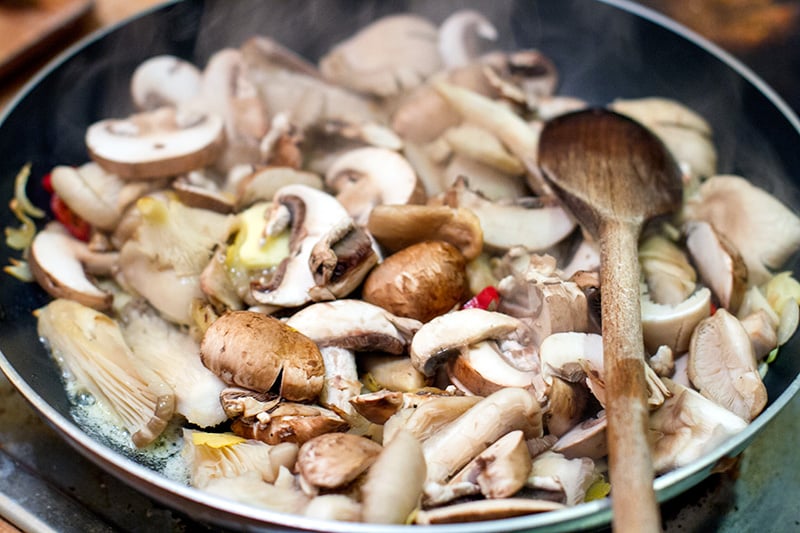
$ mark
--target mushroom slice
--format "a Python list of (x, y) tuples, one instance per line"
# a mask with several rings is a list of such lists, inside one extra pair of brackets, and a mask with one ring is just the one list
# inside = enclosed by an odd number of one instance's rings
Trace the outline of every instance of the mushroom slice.
[(356, 522), (360, 521), (362, 513), (361, 504), (345, 494), (322, 494), (313, 497), (303, 511), (305, 516), (321, 520), (335, 520), (349, 522)]
[(92, 162), (76, 167), (57, 165), (50, 173), (53, 190), (75, 213), (93, 226), (105, 231), (111, 231), (115, 229), (127, 208), (140, 197), (163, 185), (159, 180), (137, 181), (126, 181), (115, 175), (107, 172), (96, 163)]
[(510, 497), (519, 491), (524, 485), (531, 470), (531, 458), (523, 432), (519, 430), (514, 430), (501, 437), (471, 461), (449, 481), (447, 485), (456, 485), (460, 483), (473, 483), (478, 485), (480, 492), (484, 497), (492, 499)]
[(513, 498), (478, 500), (470, 502), (455, 504), (433, 509), (419, 511), (415, 516), (415, 523), (424, 525), (457, 523), (494, 520), (545, 512), (554, 511), (566, 508), (563, 504), (550, 501), (524, 498)]
[[(47, 293), (56, 298), (66, 298), (99, 310), (110, 309), (113, 298), (112, 294), (99, 288), (88, 279), (81, 260), (91, 254), (86, 243), (72, 238), (61, 225), (51, 224), (37, 233), (28, 250), (28, 264), (35, 280)], [(116, 259), (117, 253), (108, 254)]]
[(578, 424), (584, 418), (590, 399), (590, 393), (586, 386), (580, 383), (572, 383), (552, 375), (546, 394), (548, 401), (545, 414), (545, 424), (550, 434), (560, 437)]
[(499, 139), (485, 129), (469, 124), (463, 124), (447, 130), (443, 135), (444, 139), (451, 147), (455, 154), (459, 154), (484, 164), (505, 174), (516, 176), (524, 174), (525, 168), (517, 158), (508, 152)]
[(107, 316), (91, 308), (70, 300), (56, 299), (38, 311), (38, 334), (44, 339), (69, 381), (66, 385), (76, 394), (86, 391), (105, 409), (114, 423), (128, 431), (134, 444), (141, 448), (153, 442), (165, 429), (174, 412), (175, 400), (172, 390), (144, 365), (139, 365), (124, 339), (118, 324)]
[(214, 479), (238, 476), (249, 472), (257, 474), (265, 482), (272, 483), (277, 479), (280, 467), (291, 468), (298, 454), (298, 446), (293, 443), (284, 443), (273, 445), (254, 440), (250, 440), (228, 433), (208, 433), (194, 430), (184, 429), (183, 434), (184, 445), (182, 453), (188, 464), (191, 485), (198, 488), (204, 488)]
[(670, 240), (663, 236), (657, 234), (650, 236), (643, 241), (639, 247), (638, 258), (651, 300), (659, 304), (670, 305), (674, 306), (682, 302), (690, 296), (696, 290), (696, 274), (682, 250)]
[(336, 192), (336, 198), (359, 225), (366, 225), (371, 210), (374, 206), (384, 204), (413, 204), (422, 203), (425, 199), (424, 190), (413, 169), (406, 159), (395, 151), (374, 147), (361, 147), (346, 152), (335, 160), (326, 172), (325, 183)]
[(298, 401), (315, 399), (322, 389), (324, 369), (322, 357), (315, 343), (310, 339), (273, 317), (250, 311), (232, 311), (214, 321), (203, 336), (200, 351), (203, 364), (227, 383), (260, 392), (267, 392), (280, 376), (280, 395), (285, 398)]
[(538, 371), (523, 371), (510, 364), (502, 354), (501, 348), (496, 341), (486, 340), (468, 346), (461, 350), (458, 356), (448, 361), (447, 366), (447, 372), (452, 382), (467, 393), (485, 397), (501, 388), (510, 387), (531, 388), (534, 380), (538, 375)]
[(642, 123), (659, 136), (678, 161), (688, 164), (694, 176), (711, 176), (716, 172), (717, 156), (712, 140), (712, 131), (707, 121), (697, 113), (677, 101), (664, 98), (653, 97), (628, 100), (617, 100), (608, 107), (617, 112), (628, 116)]
[(657, 410), (652, 413), (649, 419), (649, 427), (654, 467), (656, 473), (662, 473), (685, 465), (714, 449), (727, 438), (743, 430), (748, 426), (746, 421), (728, 410), (691, 389), (683, 386), (669, 379), (663, 379), (672, 396)]
[(156, 55), (139, 64), (132, 75), (130, 89), (133, 101), (140, 109), (151, 110), (166, 106), (177, 106), (196, 97), (200, 93), (202, 75), (199, 69), (191, 63), (175, 56), (167, 55)]
[(321, 128), (327, 135), (337, 135), (343, 139), (380, 148), (388, 149), (397, 151), (403, 149), (403, 140), (390, 128), (376, 122), (364, 122), (356, 123), (339, 119), (325, 121)]
[(605, 416), (605, 411), (601, 411), (595, 418), (588, 419), (574, 427), (558, 439), (551, 448), (553, 452), (559, 453), (568, 458), (578, 458), (585, 457), (598, 460), (608, 455), (606, 436), (607, 420)]
[(595, 465), (592, 459), (585, 457), (570, 459), (559, 453), (550, 450), (544, 452), (533, 459), (528, 478), (525, 484), (529, 488), (538, 491), (550, 492), (551, 496), (543, 499), (551, 499), (569, 506), (574, 506), (584, 501), (587, 490), (595, 478)]
[(363, 521), (369, 523), (386, 523), (405, 524), (412, 511), (418, 507), (422, 490), (426, 477), (426, 463), (419, 441), (407, 431), (399, 431), (390, 443), (386, 444), (369, 470), (361, 490), (363, 503), (362, 514)]
[(764, 310), (758, 310), (739, 320), (750, 338), (756, 360), (760, 361), (767, 357), (770, 352), (778, 346), (778, 335), (770, 317)]
[(686, 226), (686, 245), (697, 267), (701, 278), (705, 285), (711, 289), (722, 307), (735, 314), (738, 310), (747, 288), (747, 268), (741, 256), (729, 241), (714, 229), (709, 223), (702, 221), (689, 221)]
[[(497, 250), (507, 250), (515, 246), (522, 246), (531, 251), (546, 250), (567, 237), (576, 228), (576, 223), (560, 205), (537, 205), (533, 198), (521, 199), (512, 204), (490, 201), (480, 194), (469, 189), (466, 178), (458, 178), (446, 194), (445, 203), (452, 207), (460, 207), (472, 210), (480, 221), (485, 245)], [(535, 231), (522, 231), (521, 228), (535, 228)]]
[(295, 184), (301, 184), (316, 189), (323, 189), (323, 183), (322, 178), (316, 174), (287, 167), (269, 167), (256, 169), (240, 180), (237, 187), (237, 199), (236, 203), (238, 207), (246, 207), (261, 201), (271, 201), (279, 190), (286, 185)]
[(184, 416), (189, 423), (204, 427), (215, 426), (228, 419), (219, 401), (220, 394), (225, 387), (224, 383), (201, 363), (199, 344), (187, 332), (180, 330), (157, 315), (155, 311), (140, 302), (132, 302), (124, 307), (121, 312), (121, 323), (122, 333), (136, 359), (154, 372), (174, 390), (176, 403), (175, 412)]
[(758, 285), (769, 280), (771, 276), (768, 268), (779, 268), (800, 246), (800, 218), (777, 199), (766, 191), (753, 185), (742, 177), (730, 175), (718, 175), (705, 180), (697, 192), (685, 201), (683, 216), (689, 220), (702, 220), (708, 222), (720, 234), (729, 241), (741, 255), (747, 267), (749, 285)]
[[(291, 225), (289, 240), (289, 255), (281, 261), (271, 278), (264, 282), (254, 282), (250, 295), (258, 303), (281, 307), (298, 307), (312, 300), (310, 292), (317, 286), (312, 269), (317, 265), (318, 258), (312, 262), (312, 256), (319, 242), (324, 241), (327, 248), (336, 239), (331, 235), (342, 236), (342, 229), (353, 223), (342, 205), (332, 196), (322, 191), (303, 185), (286, 185), (277, 192), (267, 213), (266, 237), (273, 237), (285, 231), (288, 224)], [(345, 257), (373, 260), (375, 254), (362, 248), (354, 255), (347, 253)], [(357, 277), (366, 274), (356, 262), (352, 271)], [(323, 269), (331, 269), (330, 261)]]
[(300, 445), (315, 437), (324, 434), (343, 431), (348, 428), (348, 423), (334, 412), (319, 406), (283, 401), (252, 417), (241, 417), (233, 420), (231, 424), (231, 430), (236, 434), (247, 439), (254, 439), (273, 445), (285, 442), (296, 443)]
[(508, 174), (478, 160), (459, 153), (453, 153), (451, 157), (441, 163), (445, 167), (437, 169), (436, 191), (439, 192), (452, 186), (462, 176), (468, 177), (470, 188), (484, 196), (487, 200), (494, 201), (503, 200), (507, 202), (529, 195), (530, 191), (525, 183), (518, 174)]
[(426, 322), (451, 310), (466, 299), (468, 288), (465, 259), (455, 247), (443, 241), (424, 241), (407, 247), (392, 255), (371, 271), (364, 283), (362, 294), (364, 300), (387, 310), (394, 314)]
[(308, 504), (310, 498), (300, 490), (292, 473), (286, 467), (281, 467), (279, 475), (274, 483), (268, 483), (259, 478), (257, 474), (249, 472), (236, 476), (215, 478), (209, 481), (203, 490), (220, 498), (236, 501), (250, 506), (290, 514), (301, 515)]
[(349, 400), (355, 410), (371, 422), (382, 425), (403, 406), (404, 400), (404, 396), (402, 392), (383, 389), (375, 392), (355, 395)]
[(296, 463), (296, 469), (306, 482), (316, 487), (326, 489), (333, 489), (343, 486), (352, 481), (369, 468), (377, 458), (382, 449), (381, 445), (365, 437), (344, 433), (326, 433), (313, 438), (305, 442), (300, 448)]
[(539, 404), (529, 391), (518, 388), (504, 388), (481, 400), (463, 414), (423, 442), (423, 451), (428, 469), (425, 494), (435, 491), (435, 485), (444, 482), (492, 443), (510, 431), (522, 430), (526, 439), (542, 436), (542, 413)]
[(760, 377), (754, 352), (749, 336), (739, 320), (721, 307), (710, 317), (699, 323), (692, 336), (688, 364), (689, 379), (701, 394), (747, 421), (754, 419), (765, 407), (767, 400), (767, 390)]
[(445, 67), (449, 69), (467, 65), (480, 55), (480, 39), (495, 41), (497, 37), (497, 30), (487, 18), (478, 11), (467, 9), (461, 9), (449, 15), (442, 23), (439, 28), (438, 41), (438, 49)]
[(419, 16), (404, 14), (383, 17), (362, 29), (348, 39), (338, 44), (320, 60), (320, 70), (326, 78), (343, 87), (378, 96), (391, 96), (419, 85), (442, 67), (438, 51), (438, 30), (431, 22)]
[(383, 443), (388, 443), (400, 429), (406, 430), (422, 441), (435, 434), (442, 428), (463, 414), (482, 400), (482, 397), (445, 394), (421, 394), (413, 393), (403, 395), (403, 404), (399, 410), (387, 420), (384, 426)]
[(360, 358), (360, 365), (364, 373), (362, 379), (365, 385), (369, 390), (386, 389), (391, 391), (410, 392), (418, 391), (427, 385), (426, 377), (414, 367), (410, 359), (407, 355), (398, 356), (377, 354), (366, 354)]
[(395, 252), (416, 243), (432, 240), (445, 241), (457, 248), (468, 262), (474, 259), (482, 252), (483, 239), (480, 221), (471, 210), (444, 206), (420, 205), (378, 205), (370, 211), (367, 228), (371, 235), (389, 252)]
[(427, 376), (432, 376), (437, 366), (443, 358), (455, 354), (460, 348), (472, 345), (487, 339), (497, 339), (509, 336), (523, 328), (522, 323), (517, 319), (504, 314), (473, 308), (453, 312), (442, 315), (424, 324), (417, 332), (411, 342), (410, 353), (412, 362), (417, 369)]
[(711, 292), (707, 287), (702, 287), (684, 301), (674, 306), (656, 303), (651, 300), (647, 292), (643, 292), (641, 299), (642, 325), (645, 347), (649, 353), (655, 353), (660, 346), (669, 346), (675, 354), (681, 354), (688, 350), (692, 333), (697, 325), (710, 314), (711, 306)]
[(91, 157), (106, 170), (125, 179), (143, 179), (167, 177), (184, 173), (213, 163), (218, 156), (224, 136), (222, 119), (218, 115), (195, 112), (180, 113), (173, 107), (163, 107), (156, 110), (133, 115), (126, 119), (110, 119), (99, 121), (88, 128), (85, 141)]
[(231, 213), (234, 209), (234, 205), (232, 195), (224, 193), (214, 188), (210, 187), (205, 183), (201, 183), (195, 177), (200, 173), (191, 172), (188, 174), (180, 177), (172, 182), (172, 188), (181, 202), (190, 207), (205, 209), (223, 214)]

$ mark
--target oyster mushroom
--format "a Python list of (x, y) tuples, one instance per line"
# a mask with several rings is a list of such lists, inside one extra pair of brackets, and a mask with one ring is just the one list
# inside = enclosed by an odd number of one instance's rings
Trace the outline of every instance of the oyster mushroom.
[(309, 502), (309, 497), (296, 486), (295, 478), (287, 468), (281, 466), (279, 475), (274, 483), (268, 483), (259, 478), (256, 473), (246, 472), (237, 476), (216, 478), (209, 481), (203, 490), (217, 497), (242, 503), (250, 506), (296, 515), (302, 514)]
[(455, 247), (443, 241), (426, 241), (409, 246), (390, 256), (370, 272), (363, 285), (362, 296), (364, 300), (385, 309), (393, 314), (426, 322), (449, 311), (464, 300), (468, 289), (465, 258)]
[(384, 17), (363, 28), (348, 39), (336, 45), (320, 60), (319, 67), (324, 76), (337, 84), (357, 91), (382, 97), (394, 95), (420, 85), (431, 75), (440, 70), (442, 66), (438, 51), (438, 30), (432, 23), (419, 16), (403, 14)]
[(324, 362), (324, 375), (320, 398), (322, 404), (337, 411), (346, 419), (352, 422), (356, 414), (350, 401), (361, 392), (362, 385), (358, 379), (356, 351), (372, 351), (399, 354), (403, 353), (413, 334), (421, 325), (415, 320), (396, 316), (379, 307), (363, 301), (344, 299), (313, 304), (297, 312), (287, 320), (286, 325), (306, 336), (317, 344)]
[(728, 410), (693, 390), (668, 379), (663, 379), (672, 396), (657, 410), (652, 413), (649, 419), (649, 426), (654, 468), (657, 473), (662, 473), (685, 465), (714, 449), (723, 441), (748, 427), (746, 421)]
[(416, 394), (404, 394), (402, 398), (402, 405), (384, 424), (383, 442), (387, 445), (398, 431), (404, 430), (409, 432), (421, 441), (437, 433), (444, 427), (482, 400), (482, 397), (445, 394)]
[(539, 404), (530, 392), (519, 388), (504, 388), (481, 400), (463, 414), (423, 442), (423, 451), (428, 469), (425, 494), (435, 491), (436, 484), (444, 483), (451, 476), (503, 435), (514, 430), (521, 430), (527, 439), (542, 436), (542, 413)]
[(699, 274), (705, 285), (711, 289), (722, 307), (735, 314), (738, 310), (747, 288), (747, 268), (741, 256), (729, 241), (716, 231), (709, 223), (701, 221), (690, 221), (686, 227), (686, 245), (698, 269)]
[(118, 324), (106, 315), (74, 301), (57, 298), (38, 311), (38, 333), (47, 343), (53, 355), (71, 381), (71, 386), (76, 392), (87, 391), (97, 403), (104, 406), (115, 424), (123, 428), (130, 434), (132, 442), (138, 447), (144, 447), (151, 443), (163, 432), (173, 415), (175, 404), (174, 392), (144, 365), (139, 364), (126, 343)]
[(365, 437), (344, 433), (326, 433), (313, 438), (307, 441), (300, 447), (295, 468), (305, 482), (315, 487), (326, 489), (333, 489), (343, 486), (352, 481), (369, 468), (376, 460), (382, 449), (381, 445)]
[(372, 209), (366, 226), (371, 235), (389, 252), (396, 252), (413, 244), (425, 241), (444, 241), (456, 247), (468, 262), (473, 260), (481, 253), (483, 240), (480, 222), (470, 210), (462, 208), (452, 208), (445, 206), (419, 205), (379, 205)]
[(326, 185), (335, 191), (337, 199), (359, 225), (365, 225), (374, 206), (384, 204), (413, 204), (422, 203), (425, 199), (424, 191), (412, 167), (404, 157), (396, 152), (383, 148), (363, 147), (347, 151), (335, 160), (327, 170), (325, 180)]
[(505, 314), (475, 308), (464, 309), (439, 316), (424, 324), (413, 337), (410, 347), (410, 354), (412, 362), (417, 369), (427, 376), (432, 376), (443, 359), (456, 355), (461, 349), (488, 339), (499, 339), (517, 337), (524, 331), (524, 325), (517, 319)]
[(385, 523), (402, 524), (406, 522), (414, 509), (418, 508), (426, 475), (426, 461), (419, 441), (407, 431), (399, 431), (390, 442), (386, 444), (369, 470), (362, 488), (362, 520), (368, 523)]
[[(522, 246), (531, 251), (539, 251), (548, 249), (569, 235), (576, 228), (576, 223), (560, 205), (538, 205), (534, 199), (518, 200), (514, 203), (493, 202), (470, 189), (465, 178), (459, 178), (447, 192), (445, 203), (451, 207), (467, 208), (473, 211), (480, 221), (485, 245), (497, 250), (507, 250), (515, 246)], [(536, 231), (523, 231), (522, 228), (536, 228)]]
[(225, 387), (224, 383), (201, 363), (199, 344), (188, 333), (175, 328), (150, 308), (133, 302), (125, 306), (121, 311), (121, 328), (124, 339), (139, 363), (145, 365), (173, 389), (175, 398), (175, 412), (185, 417), (187, 421), (200, 427), (209, 427), (217, 425), (228, 419), (219, 401), (219, 395)]
[(218, 115), (191, 111), (180, 112), (170, 106), (133, 115), (125, 119), (108, 119), (99, 121), (88, 128), (85, 139), (90, 156), (107, 171), (126, 179), (145, 179), (169, 177), (187, 172), (213, 163), (219, 154), (224, 136), (222, 119)]
[(690, 380), (702, 395), (734, 413), (745, 420), (750, 421), (758, 415), (767, 404), (767, 391), (758, 372), (756, 359), (751, 342), (746, 330), (735, 316), (720, 308), (710, 317), (700, 322), (693, 333), (689, 352), (688, 369)]
[(88, 278), (83, 264), (90, 260), (95, 261), (102, 259), (110, 264), (116, 261), (118, 253), (102, 254), (108, 256), (102, 258), (96, 253), (90, 251), (87, 244), (70, 236), (61, 225), (51, 224), (37, 233), (28, 250), (28, 262), (33, 277), (42, 288), (53, 297), (69, 299), (99, 310), (110, 309), (114, 295), (101, 289)]
[(260, 479), (268, 483), (275, 482), (279, 474), (280, 467), (290, 468), (294, 465), (298, 452), (298, 446), (294, 443), (284, 443), (273, 445), (254, 440), (250, 440), (228, 433), (209, 433), (193, 430), (183, 429), (184, 446), (181, 454), (187, 461), (192, 487), (205, 488), (212, 480), (225, 477), (235, 477), (249, 472), (258, 474)]
[(326, 193), (304, 185), (286, 185), (277, 192), (267, 214), (266, 238), (275, 237), (289, 229), (289, 255), (280, 262), (269, 280), (255, 283), (251, 291), (251, 297), (258, 303), (281, 307), (298, 307), (314, 299), (329, 299), (333, 297), (342, 297), (359, 283), (367, 273), (369, 266), (374, 265), (377, 260), (372, 244), (363, 231), (353, 226), (352, 220), (336, 199)]
[(714, 229), (730, 242), (741, 255), (748, 271), (748, 283), (758, 285), (769, 280), (771, 275), (768, 269), (780, 267), (800, 246), (800, 218), (767, 191), (753, 185), (742, 177), (730, 175), (719, 175), (706, 179), (694, 195), (685, 202), (683, 215), (688, 220), (700, 220), (708, 222)]
[(480, 55), (480, 39), (491, 41), (497, 40), (497, 30), (484, 15), (474, 10), (462, 9), (451, 14), (443, 21), (439, 28), (438, 39), (438, 49), (444, 65), (448, 69), (467, 65)]
[(232, 311), (215, 320), (205, 333), (201, 342), (200, 351), (203, 364), (228, 384), (262, 392), (270, 390), (280, 376), (280, 395), (290, 400), (313, 400), (319, 395), (323, 384), (324, 367), (322, 357), (315, 343), (310, 339), (273, 317), (250, 311)]
[(139, 64), (132, 75), (130, 90), (133, 101), (142, 110), (152, 110), (164, 106), (177, 106), (194, 98), (200, 93), (201, 87), (202, 74), (196, 66), (189, 62), (177, 57), (169, 55), (156, 55)]

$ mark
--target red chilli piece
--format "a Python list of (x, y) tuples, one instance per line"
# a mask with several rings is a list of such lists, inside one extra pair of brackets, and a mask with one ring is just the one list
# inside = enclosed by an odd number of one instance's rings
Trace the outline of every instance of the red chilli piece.
[(55, 218), (63, 225), (64, 225), (71, 235), (76, 238), (83, 241), (88, 242), (91, 234), (91, 225), (70, 209), (67, 205), (58, 195), (53, 193), (50, 200), (50, 208)]
[(463, 304), (462, 309), (468, 309), (477, 308), (492, 311), (496, 310), (499, 304), (500, 297), (496, 288), (492, 286), (487, 286), (479, 292), (479, 293)]

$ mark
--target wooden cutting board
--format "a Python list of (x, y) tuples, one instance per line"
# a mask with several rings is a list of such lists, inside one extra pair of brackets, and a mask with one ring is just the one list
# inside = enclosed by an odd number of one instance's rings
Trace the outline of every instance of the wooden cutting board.
[(60, 33), (67, 30), (92, 8), (93, 0), (0, 0), (0, 79), (32, 56), (41, 51), (56, 39)]

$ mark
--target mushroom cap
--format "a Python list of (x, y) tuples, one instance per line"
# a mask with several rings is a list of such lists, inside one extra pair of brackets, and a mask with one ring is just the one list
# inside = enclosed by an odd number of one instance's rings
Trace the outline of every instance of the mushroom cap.
[(193, 112), (180, 113), (173, 107), (163, 107), (152, 111), (136, 114), (124, 119), (108, 119), (97, 122), (88, 128), (85, 139), (90, 156), (106, 170), (127, 179), (142, 179), (167, 177), (184, 173), (208, 165), (216, 159), (224, 139), (223, 122), (219, 115)]
[(317, 487), (330, 489), (342, 486), (352, 481), (371, 466), (382, 449), (381, 445), (365, 437), (357, 435), (344, 433), (328, 433), (317, 436), (305, 442), (300, 448), (296, 464), (296, 470), (307, 482)]
[(518, 319), (504, 314), (476, 308), (464, 309), (439, 316), (424, 324), (415, 335), (411, 342), (410, 353), (411, 359), (415, 367), (426, 375), (433, 375), (439, 357), (487, 339), (499, 339), (510, 335), (522, 327), (522, 322)]
[(468, 283), (465, 258), (455, 247), (443, 241), (426, 241), (409, 246), (390, 256), (371, 271), (364, 282), (362, 296), (366, 301), (383, 308), (396, 315), (415, 319), (424, 323), (449, 311), (464, 300), (468, 292)]
[(113, 295), (102, 290), (92, 283), (87, 277), (79, 257), (82, 252), (89, 253), (86, 244), (72, 237), (58, 225), (52, 225), (36, 234), (28, 250), (28, 260), (31, 272), (40, 286), (53, 297), (69, 299), (99, 310), (106, 310), (112, 305)]
[(743, 259), (730, 241), (714, 229), (712, 225), (704, 221), (691, 221), (686, 224), (686, 245), (697, 267), (701, 279), (713, 292), (721, 306), (733, 313), (737, 312), (746, 291), (748, 278), (747, 269)]
[(748, 421), (753, 419), (766, 407), (767, 397), (767, 390), (760, 377), (753, 348), (747, 332), (738, 319), (721, 307), (715, 313), (698, 324), (693, 333), (689, 352), (688, 371), (690, 380), (701, 394)]
[(283, 398), (300, 401), (316, 399), (322, 388), (324, 369), (323, 360), (318, 348), (312, 340), (286, 325), (274, 317), (250, 311), (232, 311), (215, 320), (205, 333), (201, 343), (201, 356), (203, 364), (229, 385), (234, 385), (260, 392), (267, 392), (277, 380), (281, 376), (280, 394)]

